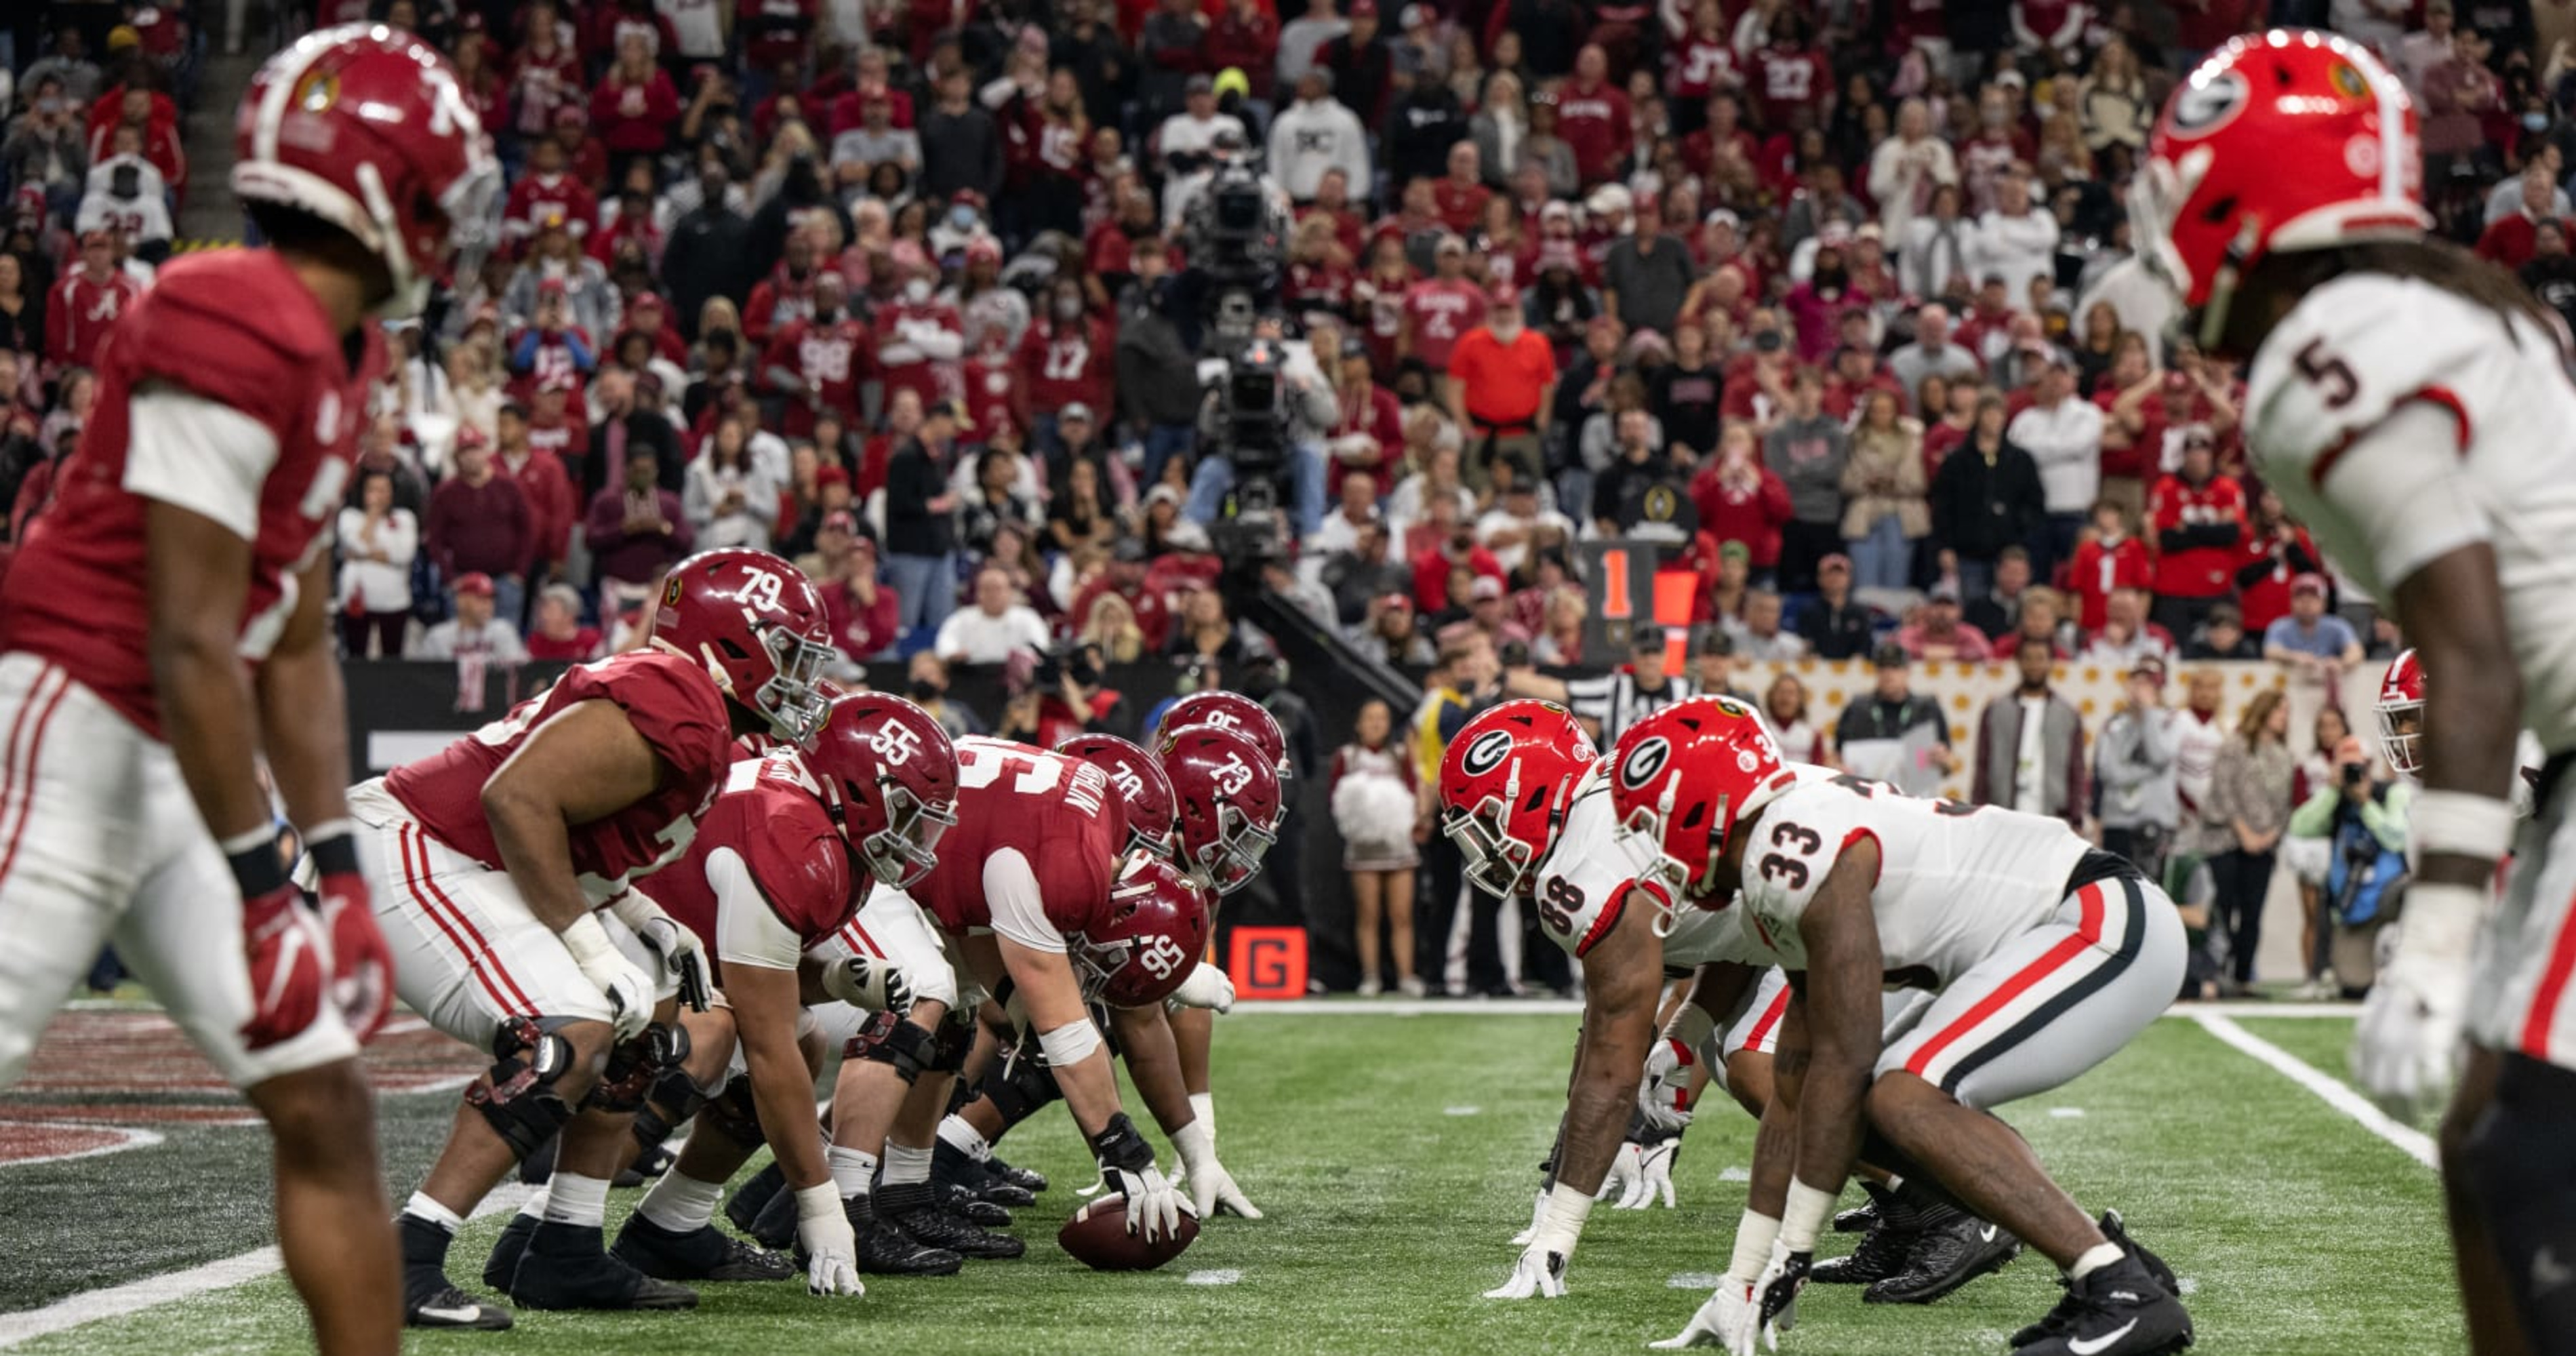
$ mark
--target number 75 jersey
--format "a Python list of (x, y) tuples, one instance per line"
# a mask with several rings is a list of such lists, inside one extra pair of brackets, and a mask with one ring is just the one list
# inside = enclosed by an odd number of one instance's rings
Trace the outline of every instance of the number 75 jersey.
[(1865, 840), (1875, 842), (1879, 861), (1870, 896), (1886, 973), (1918, 986), (1938, 989), (2053, 915), (2068, 893), (2067, 882), (2090, 846), (2058, 819), (2000, 808), (1905, 796), (1880, 783), (1800, 764), (1797, 785), (1762, 808), (1747, 827), (1738, 907), (1745, 935), (1787, 970), (1805, 970), (1808, 958), (1799, 928), (1803, 915), (1844, 853)]
[(1063, 950), (1062, 938), (1102, 919), (1127, 835), (1124, 803), (1103, 768), (1088, 762), (1008, 740), (972, 736), (954, 742), (959, 768), (956, 825), (942, 834), (934, 868), (911, 890), (911, 898), (951, 935), (991, 929), (1037, 950)]
[(2492, 547), (2525, 698), (2524, 721), (2551, 753), (2576, 747), (2576, 566), (2576, 394), (2558, 328), (2526, 315), (2505, 316), (2433, 284), (2376, 273), (2352, 273), (2312, 290), (2266, 339), (2249, 368), (2247, 427), (2250, 462), (2335, 563), (2385, 603), (2400, 583), (2440, 555), (2483, 541)]

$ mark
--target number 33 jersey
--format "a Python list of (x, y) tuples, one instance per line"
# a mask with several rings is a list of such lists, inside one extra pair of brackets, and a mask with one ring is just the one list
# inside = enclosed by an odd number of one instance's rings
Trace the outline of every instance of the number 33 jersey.
[(2068, 893), (2068, 880), (2090, 847), (2060, 820), (2006, 809), (1905, 796), (1884, 784), (1799, 765), (1798, 784), (1763, 808), (1747, 827), (1738, 902), (1743, 929), (1782, 967), (1795, 971), (1807, 968), (1806, 946), (1799, 929), (1805, 911), (1845, 852), (1864, 840), (1875, 841), (1879, 862), (1871, 900), (1888, 980), (1936, 990), (2053, 915)]
[(1107, 903), (1126, 834), (1125, 805), (1100, 766), (1016, 742), (973, 736), (955, 742), (959, 768), (956, 825), (941, 836), (935, 866), (910, 892), (914, 901), (951, 935), (987, 929), (1035, 951), (1066, 952), (1065, 936), (1095, 922)]
[(2525, 698), (2524, 721), (2551, 753), (2576, 748), (2576, 500), (2576, 393), (2555, 328), (2523, 315), (2507, 317), (2432, 284), (2375, 273), (2353, 273), (2311, 291), (2263, 343), (2250, 366), (2247, 423), (2251, 464), (2338, 565), (2384, 602), (2406, 578), (2443, 554), (2483, 541), (2492, 547)]

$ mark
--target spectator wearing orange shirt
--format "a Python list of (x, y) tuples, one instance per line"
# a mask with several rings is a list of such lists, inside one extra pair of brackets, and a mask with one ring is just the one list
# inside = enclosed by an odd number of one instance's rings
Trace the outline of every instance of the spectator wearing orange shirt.
[(1541, 477), (1541, 444), (1557, 378), (1554, 350), (1544, 337), (1527, 328), (1517, 292), (1507, 286), (1490, 292), (1486, 323), (1462, 336), (1452, 350), (1443, 387), (1444, 401), (1453, 416), (1474, 433), (1468, 460), (1471, 478), (1479, 480), (1496, 459), (1509, 459), (1514, 463), (1516, 480), (1527, 484)]

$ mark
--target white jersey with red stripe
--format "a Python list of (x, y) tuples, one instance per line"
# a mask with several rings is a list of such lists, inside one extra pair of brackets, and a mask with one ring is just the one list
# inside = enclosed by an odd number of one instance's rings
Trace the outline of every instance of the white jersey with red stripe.
[(2067, 897), (2069, 877), (2090, 848), (2059, 819), (2001, 808), (1906, 796), (1888, 785), (1810, 765), (1795, 765), (1799, 781), (1738, 829), (1751, 837), (1743, 852), (1741, 889), (1732, 912), (1742, 913), (1744, 932), (1765, 958), (1793, 971), (1807, 968), (1802, 915), (1844, 853), (1863, 840), (1875, 841), (1879, 863), (1871, 897), (1888, 983), (1939, 989), (2052, 916)]
[[(1615, 843), (1615, 818), (1604, 761), (1596, 763), (1577, 784), (1567, 816), (1550, 850), (1535, 869), (1533, 900), (1545, 935), (1579, 960), (1619, 922), (1634, 882), (1630, 861)], [(1760, 948), (1743, 937), (1734, 911), (1684, 910), (1677, 912), (1673, 932), (1663, 940), (1663, 963), (1668, 969), (1683, 970), (1716, 960), (1769, 965)]]
[(2509, 317), (2433, 284), (2376, 273), (2354, 273), (2312, 290), (2266, 339), (2251, 364), (2246, 417), (2250, 462), (2333, 560), (2376, 598), (2393, 599), (2397, 585), (2438, 556), (2480, 541), (2492, 547), (2524, 695), (2524, 721), (2551, 753), (2576, 749), (2576, 437), (2576, 394), (2560, 332), (2528, 316)]

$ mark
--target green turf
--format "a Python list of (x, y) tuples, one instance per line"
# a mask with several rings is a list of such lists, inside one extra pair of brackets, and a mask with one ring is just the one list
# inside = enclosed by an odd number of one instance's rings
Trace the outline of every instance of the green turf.
[[(418, 1352), (835, 1353), (863, 1349), (1011, 1353), (1628, 1351), (1678, 1330), (1705, 1291), (1674, 1276), (1722, 1270), (1744, 1187), (1720, 1175), (1746, 1162), (1751, 1124), (1733, 1112), (1708, 1112), (1680, 1155), (1681, 1210), (1595, 1213), (1562, 1301), (1507, 1304), (1477, 1298), (1505, 1276), (1559, 1101), (1572, 1020), (1489, 1009), (1452, 1016), (1256, 1016), (1220, 1023), (1220, 1145), (1230, 1168), (1271, 1219), (1215, 1221), (1188, 1255), (1160, 1274), (1095, 1276), (1060, 1254), (1050, 1235), (1089, 1176), (1079, 1142), (1052, 1113), (1007, 1145), (1008, 1154), (1055, 1177), (1056, 1185), (1025, 1218), (1031, 1256), (934, 1281), (874, 1280), (864, 1300), (816, 1301), (796, 1285), (710, 1287), (696, 1315), (525, 1315), (516, 1334), (419, 1336)], [(2053, 1170), (2089, 1208), (2115, 1204), (2190, 1283), (2203, 1352), (2433, 1355), (2460, 1350), (2431, 1174), (2322, 1103), (2184, 1020), (2165, 1020), (2094, 1075), (2009, 1112)], [(2046, 1262), (2030, 1257), (1928, 1310), (1864, 1306), (1851, 1291), (1813, 1291), (1783, 1351), (1836, 1356), (2003, 1351), (2005, 1334), (2044, 1311), (2058, 1293)], [(25, 1263), (59, 1279), (46, 1251), (76, 1245), (90, 1286), (156, 1269), (117, 1268), (98, 1235), (150, 1229), (174, 1193), (206, 1192), (231, 1203), (235, 1225), (214, 1256), (257, 1242), (256, 1193), (239, 1146), (190, 1162), (123, 1156), (87, 1164), (94, 1187), (106, 1163), (139, 1201), (29, 1216), (12, 1206), (0, 1276)], [(276, 1280), (73, 1330), (19, 1349), (44, 1353), (250, 1352), (292, 1349), (301, 1332), (288, 1290)], [(2260, 1034), (2334, 1069), (2349, 1023), (2265, 1021)], [(452, 1103), (432, 1095), (387, 1104), (397, 1144), (424, 1145)], [(499, 1221), (475, 1224), (457, 1247), (459, 1279), (471, 1277)], [(1239, 1271), (1234, 1285), (1189, 1284), (1191, 1273)], [(255, 1144), (253, 1131), (195, 1132)]]

